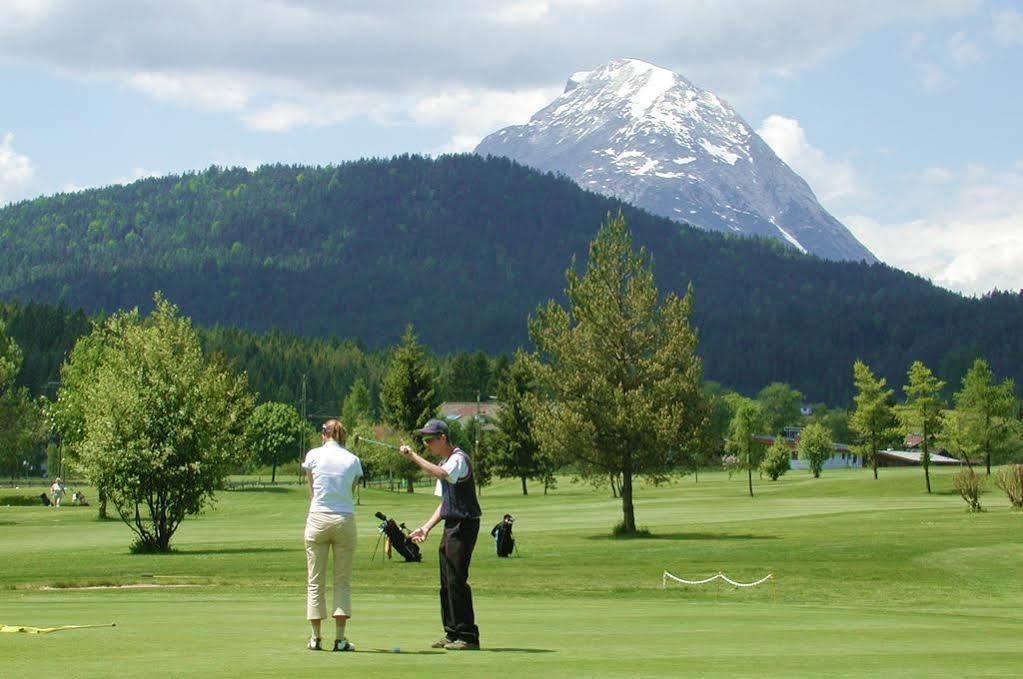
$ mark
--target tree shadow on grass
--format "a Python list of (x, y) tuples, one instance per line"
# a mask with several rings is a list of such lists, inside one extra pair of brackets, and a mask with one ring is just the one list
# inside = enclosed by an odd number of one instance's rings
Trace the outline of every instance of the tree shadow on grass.
[(262, 493), (285, 493), (289, 492), (289, 488), (281, 486), (245, 486), (233, 488), (229, 487), (225, 489), (228, 492)]
[(184, 556), (195, 555), (234, 554), (301, 552), (305, 549), (298, 548), (276, 547), (238, 547), (236, 548), (189, 549), (175, 549), (167, 554), (178, 555)]
[(631, 541), (642, 540), (776, 540), (777, 536), (770, 535), (711, 533), (703, 533), (693, 532), (691, 533), (648, 533), (631, 536), (627, 535), (616, 535), (604, 534), (587, 536), (588, 540), (627, 540)]
[[(477, 651), (466, 651), (466, 653), (482, 652), (499, 653), (550, 653), (557, 652), (553, 649), (537, 648), (521, 648), (505, 647), (493, 648), (485, 646)], [(449, 653), (443, 650), (418, 650), (408, 651), (404, 650), (398, 651), (383, 649), (367, 649), (355, 651), (358, 653), (367, 653), (405, 655), (446, 655)]]

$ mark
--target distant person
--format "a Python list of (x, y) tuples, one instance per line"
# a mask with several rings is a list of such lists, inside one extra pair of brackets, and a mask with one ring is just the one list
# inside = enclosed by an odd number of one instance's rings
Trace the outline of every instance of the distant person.
[(56, 477), (50, 488), (52, 506), (60, 508), (62, 498), (65, 492), (65, 487), (60, 477)]
[(432, 647), (455, 651), (464, 650), (476, 650), (480, 648), (479, 630), (475, 623), (471, 588), (468, 582), (469, 569), (472, 555), (479, 533), (481, 510), (475, 494), (475, 480), (470, 459), (465, 452), (450, 443), (446, 422), (433, 418), (415, 433), (420, 436), (427, 451), (441, 461), (439, 465), (428, 461), (416, 453), (407, 445), (401, 445), (400, 452), (425, 472), (438, 480), (435, 495), (441, 496), (441, 502), (428, 521), (410, 533), (410, 538), (417, 543), (425, 541), (433, 527), (443, 519), (444, 531), (439, 548), (440, 570), (440, 596), (442, 619), (445, 635), (433, 643)]
[(355, 651), (355, 646), (345, 638), (346, 623), (351, 616), (351, 581), (353, 561), (357, 538), (353, 496), (356, 485), (363, 475), (360, 459), (343, 447), (347, 434), (341, 422), (332, 418), (324, 423), (321, 432), (322, 445), (308, 452), (301, 467), (307, 471), (311, 499), (304, 535), (307, 560), (307, 617), (311, 626), (312, 634), (307, 646), (309, 650), (321, 650), (321, 620), (327, 616), (325, 590), (326, 570), (329, 552), (333, 550), (333, 586), (334, 606), (331, 614), (335, 621), (336, 631), (333, 651)]
[(498, 557), (508, 557), (512, 552), (514, 548), (514, 540), (512, 536), (512, 530), (514, 519), (511, 515), (505, 514), (501, 522), (493, 527), (491, 534), (495, 539), (495, 543), (496, 553)]

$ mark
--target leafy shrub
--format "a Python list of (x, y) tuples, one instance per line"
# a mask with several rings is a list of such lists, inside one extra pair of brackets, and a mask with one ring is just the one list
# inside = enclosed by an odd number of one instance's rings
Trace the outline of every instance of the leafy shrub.
[(761, 463), (760, 467), (760, 471), (768, 476), (772, 481), (776, 481), (777, 479), (791, 468), (790, 461), (790, 452), (788, 447), (780, 437), (779, 437), (772, 446), (768, 449), (764, 459)]
[(1023, 464), (1013, 464), (1002, 468), (997, 472), (996, 479), (996, 486), (1005, 492), (1014, 508), (1019, 510), (1023, 510)]
[(955, 474), (953, 478), (953, 485), (956, 490), (967, 503), (969, 512), (980, 512), (984, 511), (980, 503), (979, 498), (984, 486), (984, 478), (977, 475), (971, 467), (965, 467)]

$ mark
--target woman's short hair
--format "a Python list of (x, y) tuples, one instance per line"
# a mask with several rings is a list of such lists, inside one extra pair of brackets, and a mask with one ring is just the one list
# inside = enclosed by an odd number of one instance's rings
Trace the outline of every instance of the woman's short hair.
[(347, 437), (347, 432), (343, 424), (338, 419), (328, 419), (322, 426), (322, 434), (327, 437), (337, 442), (342, 445), (344, 445)]

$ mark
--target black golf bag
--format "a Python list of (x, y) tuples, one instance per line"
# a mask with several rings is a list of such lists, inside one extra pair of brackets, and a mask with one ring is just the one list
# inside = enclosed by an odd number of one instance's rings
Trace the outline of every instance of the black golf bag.
[(404, 558), (406, 562), (418, 562), (422, 560), (422, 557), (419, 546), (413, 542), (403, 530), (404, 524), (400, 527), (393, 519), (390, 519), (380, 512), (376, 512), (375, 516), (383, 521), (378, 528), (387, 538), (390, 543), (392, 549), (398, 553)]
[(507, 557), (513, 553), (515, 541), (512, 535), (512, 523), (503, 521), (493, 528), (492, 534), (495, 538), (496, 553), (498, 557)]
[(39, 497), (44, 506), (51, 506), (51, 502), (47, 494), (44, 492), (39, 495)]

